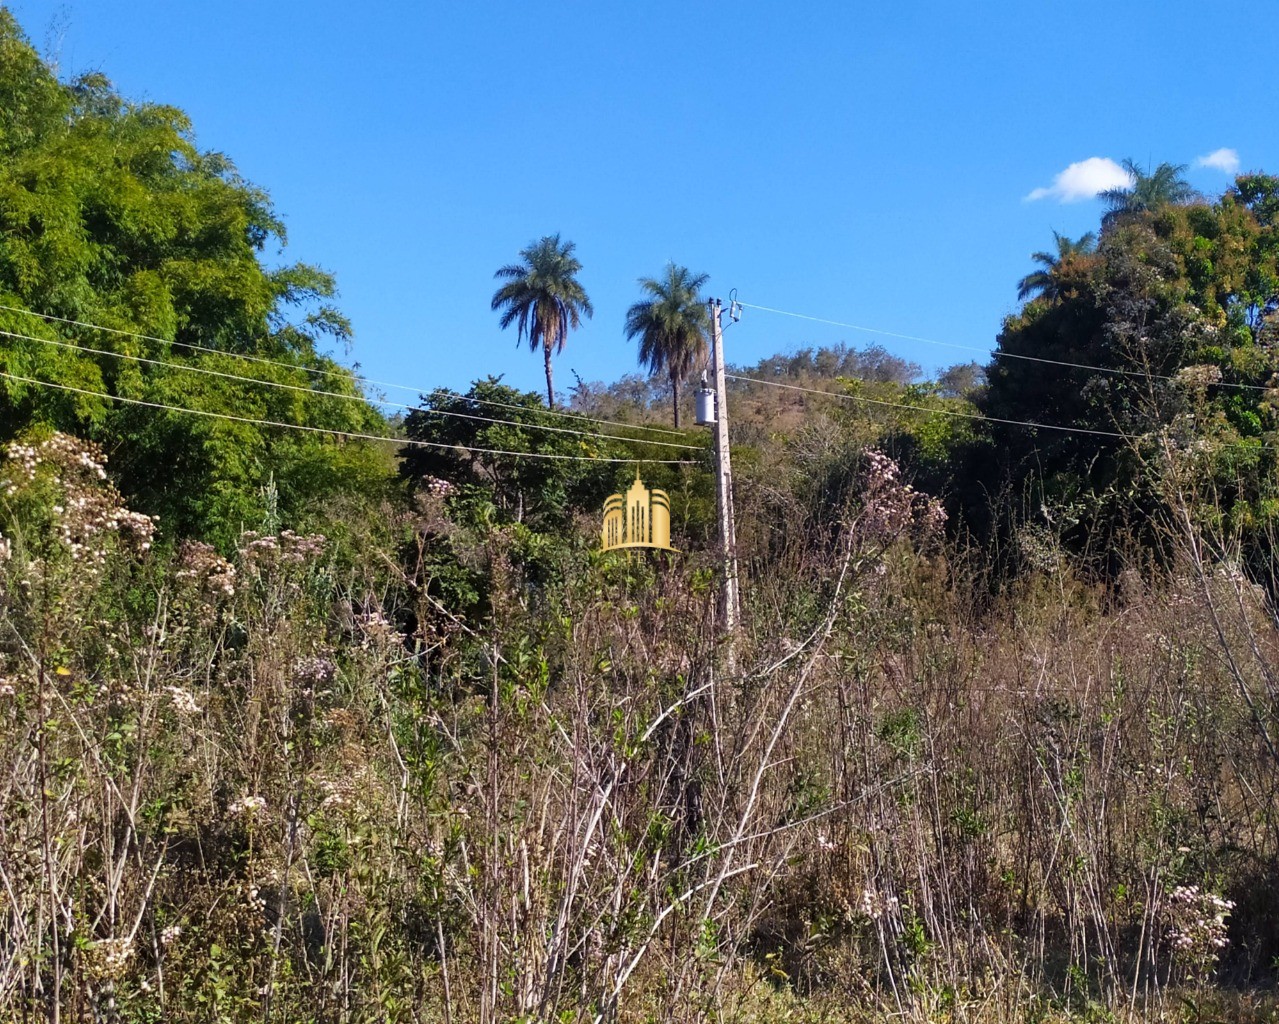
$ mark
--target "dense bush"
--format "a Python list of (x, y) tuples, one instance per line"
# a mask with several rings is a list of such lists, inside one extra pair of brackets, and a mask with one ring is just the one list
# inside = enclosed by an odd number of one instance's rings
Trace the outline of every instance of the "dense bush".
[[(1276, 634), (1262, 597), (1240, 578), (1189, 557), (1169, 576), (1126, 575), (1119, 596), (1073, 580), (1065, 560), (1031, 572), (993, 608), (972, 606), (964, 572), (939, 534), (939, 507), (902, 484), (895, 463), (871, 449), (859, 456), (841, 503), (819, 520), (797, 524), (785, 508), (758, 511), (794, 523), (788, 545), (748, 574), (748, 625), (730, 652), (714, 628), (713, 569), (700, 555), (658, 563), (593, 552), (594, 520), (572, 527), (553, 554), (558, 571), (531, 590), (519, 523), (459, 526), (446, 488), (387, 514), (397, 544), (346, 563), (323, 536), (245, 533), (229, 559), (201, 542), (155, 546), (154, 523), (125, 510), (93, 447), (54, 435), (6, 450), (0, 579), (0, 822), (0, 1001), (15, 1014), (63, 1011), (126, 1020), (239, 1020), (258, 1015), (307, 1020), (756, 1018), (873, 1014), (990, 1019), (1036, 1004), (1045, 1018), (1096, 1007), (1175, 1007), (1173, 994), (1268, 982), (1278, 946), (1272, 902), (1278, 851), (1272, 679)], [(456, 595), (420, 584), (417, 557), (447, 533), (487, 589), (487, 606), (460, 613)]]
[[(811, 348), (761, 361), (730, 383), (743, 623), (727, 636), (716, 610), (721, 568), (706, 434), (652, 427), (667, 387), (632, 377), (610, 387), (579, 382), (567, 415), (490, 377), (461, 394), (437, 390), (395, 425), (365, 400), (358, 379), (320, 349), (351, 338), (328, 275), (311, 266), (268, 267), (262, 250), (283, 231), (266, 198), (219, 155), (201, 152), (181, 111), (122, 100), (99, 74), (59, 83), (0, 7), (0, 504), (0, 1019), (151, 1021), (511, 1021), (1272, 1019), (1279, 940), (1279, 692), (1274, 455), (1279, 180), (1246, 174), (1220, 200), (1151, 202), (1151, 181), (1178, 184), (1168, 165), (1116, 192), (1096, 246), (1059, 237), (987, 367), (955, 366), (934, 385), (886, 349)], [(599, 551), (599, 504), (637, 471), (670, 494), (676, 553)]]

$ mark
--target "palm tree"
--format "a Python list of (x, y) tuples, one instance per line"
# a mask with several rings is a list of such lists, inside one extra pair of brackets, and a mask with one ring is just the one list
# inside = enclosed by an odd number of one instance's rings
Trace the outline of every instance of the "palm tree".
[(1018, 300), (1022, 301), (1037, 295), (1054, 302), (1059, 296), (1059, 271), (1068, 259), (1091, 254), (1095, 251), (1096, 237), (1092, 231), (1075, 240), (1053, 231), (1057, 250), (1056, 255), (1042, 251), (1033, 253), (1031, 259), (1041, 265), (1041, 269), (1032, 272), (1018, 281)]
[(1108, 221), (1123, 215), (1157, 210), (1165, 206), (1189, 203), (1199, 198), (1199, 193), (1182, 177), (1187, 165), (1173, 165), (1167, 162), (1161, 163), (1151, 174), (1146, 174), (1130, 159), (1125, 159), (1122, 165), (1132, 180), (1129, 186), (1105, 190), (1098, 194), (1111, 208), (1102, 221)]
[(667, 264), (663, 279), (641, 278), (638, 282), (648, 297), (632, 305), (626, 313), (625, 332), (628, 340), (640, 339), (638, 358), (653, 374), (665, 372), (671, 380), (673, 392), (674, 426), (680, 427), (680, 385), (707, 356), (707, 333), (711, 327), (709, 310), (700, 297), (699, 290), (709, 278), (706, 274), (693, 275), (689, 270), (672, 262)]
[(569, 331), (580, 326), (582, 317), (591, 318), (594, 309), (576, 275), (581, 269), (581, 262), (573, 255), (575, 243), (561, 242), (559, 234), (542, 238), (519, 252), (521, 263), (505, 266), (496, 271), (495, 278), (507, 281), (495, 293), (490, 306), (494, 310), (503, 309), (500, 324), (502, 330), (517, 322), (519, 342), (527, 338), (531, 351), (544, 350), (548, 406), (554, 408), (552, 353), (562, 351)]

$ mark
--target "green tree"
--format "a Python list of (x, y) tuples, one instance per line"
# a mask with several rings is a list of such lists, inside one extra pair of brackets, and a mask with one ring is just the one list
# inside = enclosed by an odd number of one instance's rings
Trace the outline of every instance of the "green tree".
[(625, 332), (628, 340), (640, 339), (638, 359), (653, 374), (666, 373), (672, 383), (674, 426), (680, 427), (680, 384), (707, 358), (707, 333), (710, 328), (710, 313), (698, 292), (708, 279), (706, 274), (693, 275), (687, 268), (672, 263), (666, 265), (664, 278), (641, 278), (639, 284), (648, 297), (633, 304), (626, 313)]
[[(548, 520), (560, 529), (566, 496), (596, 469), (586, 460), (611, 452), (608, 441), (595, 437), (588, 422), (581, 423), (582, 434), (562, 433), (570, 421), (548, 415), (536, 393), (517, 391), (493, 377), (475, 382), (466, 395), (442, 390), (422, 397), (420, 406), (408, 413), (404, 421), (404, 434), (412, 443), (401, 448), (401, 474), (413, 488), (437, 480), (482, 491), (499, 515), (513, 521), (540, 524)], [(497, 411), (487, 403), (502, 403)]]
[[(1279, 366), (1279, 351), (1272, 344), (1279, 248), (1279, 230), (1266, 221), (1267, 182), (1259, 178), (1213, 202), (1171, 203), (1105, 220), (1096, 254), (1085, 261), (1062, 261), (1055, 273), (1059, 296), (1053, 303), (1031, 302), (1004, 322), (977, 406), (992, 420), (986, 429), (990, 442), (957, 477), (981, 483), (973, 501), (990, 505), (989, 494), (1021, 495), (1023, 504), (1004, 500), (967, 518), (990, 515), (993, 528), (1015, 537), (1021, 519), (1046, 516), (1082, 554), (1088, 546), (1105, 572), (1119, 537), (1152, 544), (1164, 507), (1157, 467), (1168, 450), (1193, 451), (1198, 460), (1197, 477), (1206, 490), (1218, 484), (1222, 510), (1256, 530), (1275, 517), (1273, 449), (1264, 439), (1279, 423), (1264, 390)], [(1023, 423), (1068, 429), (1037, 431)]]
[(1132, 159), (1125, 159), (1122, 165), (1132, 180), (1129, 186), (1109, 189), (1099, 193), (1099, 197), (1109, 205), (1108, 221), (1126, 214), (1150, 212), (1172, 205), (1180, 205), (1192, 202), (1199, 198), (1199, 194), (1183, 177), (1187, 165), (1174, 165), (1166, 162), (1160, 163), (1152, 173), (1144, 173)]
[[(363, 443), (127, 403), (142, 402), (355, 433), (383, 433), (386, 426), (349, 371), (320, 351), (326, 344), (350, 344), (351, 326), (332, 302), (336, 288), (332, 276), (309, 264), (268, 266), (263, 253), (287, 240), (267, 194), (244, 180), (225, 156), (199, 150), (189, 118), (173, 106), (128, 103), (96, 72), (63, 85), (35, 53), (7, 12), (0, 7), (0, 307), (0, 373), (0, 440), (42, 425), (93, 438), (112, 454), (110, 465), (133, 507), (163, 516), (168, 533), (195, 533), (228, 544), (243, 526), (261, 522), (264, 486), (274, 477), (284, 517), (306, 516), (329, 495), (389, 478), (389, 460)], [(63, 318), (52, 322), (26, 311)]]
[(1095, 251), (1096, 233), (1089, 232), (1074, 240), (1053, 231), (1056, 253), (1039, 251), (1032, 254), (1032, 260), (1040, 264), (1040, 268), (1022, 278), (1018, 283), (1018, 299), (1022, 301), (1037, 296), (1053, 302), (1059, 298), (1059, 272), (1065, 263), (1078, 257), (1090, 255)]
[(520, 342), (527, 338), (531, 352), (540, 349), (544, 352), (548, 407), (555, 408), (551, 354), (562, 351), (570, 329), (578, 329), (583, 316), (590, 318), (593, 314), (593, 307), (577, 276), (583, 266), (574, 255), (575, 243), (561, 242), (559, 234), (546, 236), (522, 250), (519, 255), (522, 262), (501, 267), (494, 277), (505, 282), (495, 293), (491, 305), (492, 310), (502, 310), (500, 325), (503, 330), (516, 323)]
[[(637, 467), (617, 459), (671, 459), (671, 450), (641, 439), (618, 441), (616, 427), (601, 435), (591, 420), (567, 414), (551, 415), (536, 393), (516, 390), (491, 377), (475, 382), (466, 395), (440, 390), (426, 396), (404, 419), (405, 444), (400, 451), (400, 473), (420, 508), (438, 510), (434, 525), (424, 521), (421, 586), (443, 597), (451, 595), (474, 613), (481, 614), (495, 568), (506, 574), (510, 583), (541, 593), (558, 572), (558, 553), (584, 541), (593, 544), (602, 505), (608, 494), (627, 488)], [(676, 526), (705, 533), (713, 519), (712, 476), (689, 467), (654, 464), (642, 468), (648, 484), (669, 490), (676, 500)], [(505, 569), (493, 566), (494, 551), (504, 550)]]
[(1264, 227), (1273, 227), (1279, 223), (1279, 177), (1263, 174), (1248, 174), (1237, 177), (1235, 185), (1228, 194), (1251, 210), (1259, 223)]

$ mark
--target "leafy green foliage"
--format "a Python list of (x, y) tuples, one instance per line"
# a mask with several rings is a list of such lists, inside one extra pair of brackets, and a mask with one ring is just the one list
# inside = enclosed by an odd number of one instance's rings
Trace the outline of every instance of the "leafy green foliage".
[(577, 277), (582, 265), (574, 254), (575, 242), (561, 242), (559, 234), (544, 237), (519, 252), (521, 262), (499, 268), (494, 277), (505, 282), (494, 295), (491, 304), (492, 310), (501, 310), (500, 326), (504, 329), (516, 323), (519, 341), (527, 340), (532, 351), (543, 350), (547, 383), (548, 407), (555, 407), (552, 365), (552, 354), (563, 350), (569, 331), (580, 327), (581, 319), (593, 316), (593, 307)]
[[(382, 433), (386, 427), (348, 371), (319, 351), (323, 343), (349, 344), (350, 325), (331, 303), (336, 288), (330, 275), (304, 263), (272, 268), (264, 258), (270, 242), (286, 240), (266, 193), (243, 180), (227, 157), (198, 150), (188, 117), (173, 107), (125, 102), (98, 73), (61, 85), (28, 45), (7, 12), (0, 11), (0, 275), (0, 370), (13, 377), (0, 380), (0, 438), (39, 423), (88, 434), (122, 456), (112, 461), (126, 493), (178, 532), (204, 533), (228, 544), (243, 524), (262, 518), (261, 489), (274, 473), (286, 515), (297, 515), (335, 489), (375, 486), (387, 476), (387, 463), (364, 445), (248, 423), (230, 423), (104, 397), (359, 433)], [(240, 360), (235, 354), (268, 359), (278, 365)], [(43, 321), (26, 310), (64, 319)]]
[[(603, 428), (587, 418), (549, 412), (536, 393), (516, 391), (492, 377), (475, 383), (465, 395), (440, 390), (422, 397), (422, 404), (404, 419), (407, 443), (400, 453), (401, 475), (424, 515), (412, 561), (424, 585), (462, 597), (469, 608), (481, 609), (496, 573), (518, 572), (530, 588), (546, 587), (563, 552), (596, 533), (605, 497), (626, 487), (636, 472), (636, 463), (607, 460), (697, 458), (698, 452), (662, 447), (639, 429), (611, 426)], [(709, 473), (695, 466), (662, 465), (638, 463), (647, 484), (669, 490), (677, 547), (690, 535), (703, 539), (713, 520), (713, 486)], [(691, 434), (680, 443), (695, 444), (699, 435)]]
[(1058, 273), (1063, 269), (1062, 265), (1067, 261), (1091, 255), (1095, 251), (1096, 237), (1091, 231), (1073, 240), (1054, 231), (1055, 253), (1040, 251), (1032, 254), (1032, 260), (1040, 264), (1040, 268), (1018, 281), (1018, 300), (1024, 300), (1036, 295), (1051, 302), (1059, 297)]
[(1145, 172), (1131, 159), (1124, 159), (1123, 166), (1130, 178), (1130, 185), (1106, 190), (1098, 195), (1110, 208), (1107, 218), (1111, 220), (1125, 215), (1154, 212), (1171, 205), (1188, 203), (1198, 198), (1198, 194), (1183, 176), (1186, 166), (1163, 162), (1152, 172)]
[(626, 313), (625, 333), (628, 340), (640, 339), (638, 358), (654, 375), (665, 374), (671, 382), (674, 427), (680, 427), (680, 384), (707, 359), (707, 334), (710, 329), (710, 313), (700, 295), (700, 289), (710, 277), (706, 274), (694, 275), (687, 268), (669, 263), (663, 279), (641, 278), (639, 284), (648, 297), (632, 305)]
[[(1123, 216), (1107, 216), (1095, 255), (1064, 259), (1052, 270), (1053, 302), (1033, 301), (1005, 321), (978, 405), (992, 419), (1051, 424), (1078, 432), (1039, 431), (993, 421), (988, 428), (989, 446), (977, 446), (961, 475), (980, 482), (980, 493), (1024, 495), (1022, 503), (1005, 503), (988, 522), (997, 533), (1020, 518), (1063, 520), (1058, 513), (1070, 509), (1065, 539), (1074, 550), (1082, 552), (1086, 537), (1104, 536), (1102, 552), (1122, 533), (1153, 545), (1168, 479), (1165, 462), (1192, 451), (1205, 499), (1241, 521), (1264, 521), (1272, 504), (1273, 448), (1256, 444), (1276, 429), (1269, 391), (1279, 358), (1269, 340), (1274, 331), (1277, 295), (1275, 227), (1268, 220), (1273, 186), (1262, 176), (1248, 176), (1217, 202), (1192, 202), (1177, 169), (1163, 165), (1148, 178), (1135, 173), (1133, 188), (1111, 198)], [(970, 505), (968, 522), (981, 523), (984, 513)], [(1243, 470), (1240, 460), (1250, 450), (1251, 469)], [(985, 501), (974, 488), (970, 501)]]
[(492, 377), (476, 382), (464, 396), (443, 390), (422, 397), (421, 405), (406, 416), (403, 429), (408, 440), (420, 444), (401, 449), (401, 474), (416, 488), (437, 478), (476, 494), (482, 492), (491, 507), (490, 515), (544, 529), (560, 529), (575, 510), (599, 506), (612, 487), (614, 473), (607, 463), (590, 463), (590, 459), (625, 458), (634, 455), (634, 446), (601, 437), (588, 420), (549, 414), (537, 394), (512, 389)]

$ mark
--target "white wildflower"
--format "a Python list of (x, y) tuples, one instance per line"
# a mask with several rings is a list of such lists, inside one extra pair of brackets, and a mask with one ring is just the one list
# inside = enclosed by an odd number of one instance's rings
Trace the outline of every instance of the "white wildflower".
[(194, 716), (199, 714), (201, 710), (194, 696), (186, 689), (176, 686), (168, 686), (164, 688), (170, 696), (175, 710), (182, 716)]
[(250, 817), (255, 816), (266, 807), (265, 799), (256, 795), (243, 795), (228, 805), (228, 813), (238, 816), (242, 815)]

